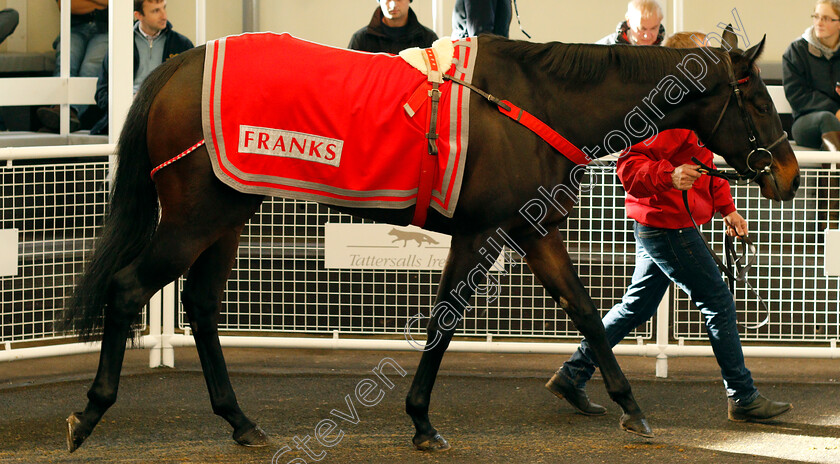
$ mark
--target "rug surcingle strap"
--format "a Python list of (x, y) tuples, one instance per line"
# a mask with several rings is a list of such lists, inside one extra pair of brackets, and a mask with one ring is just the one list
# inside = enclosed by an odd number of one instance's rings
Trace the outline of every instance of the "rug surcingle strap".
[(425, 223), (432, 197), (432, 190), (436, 180), (438, 162), (437, 158), (438, 152), (437, 144), (438, 136), (438, 110), (441, 93), (439, 87), (443, 80), (443, 75), (439, 68), (433, 49), (424, 49), (424, 58), (428, 71), (428, 80), (421, 85), (412, 95), (404, 107), (409, 116), (413, 117), (417, 110), (428, 100), (431, 104), (426, 136), (429, 151), (422, 158), (419, 178), (417, 199), (411, 224), (422, 227)]

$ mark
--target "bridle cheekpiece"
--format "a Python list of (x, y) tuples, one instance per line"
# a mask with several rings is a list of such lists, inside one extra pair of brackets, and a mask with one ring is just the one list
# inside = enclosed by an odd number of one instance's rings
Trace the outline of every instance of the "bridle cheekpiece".
[[(748, 137), (751, 147), (751, 151), (746, 157), (746, 165), (747, 173), (736, 173), (738, 174), (716, 172), (711, 168), (693, 158), (694, 162), (700, 165), (704, 173), (733, 182), (744, 181), (748, 183), (754, 181), (762, 174), (770, 174), (774, 158), (771, 151), (788, 138), (788, 134), (783, 131), (781, 136), (767, 146), (763, 147), (759, 145), (753, 120), (747, 112), (744, 104), (742, 92), (740, 86), (749, 83), (750, 76), (740, 79), (736, 79), (732, 68), (732, 63), (727, 55), (727, 69), (729, 80), (729, 85), (732, 89), (732, 93), (727, 99), (709, 137), (711, 139), (718, 129), (734, 95), (743, 121), (746, 128)], [(770, 161), (763, 167), (756, 169), (752, 162), (754, 156), (765, 157)]]

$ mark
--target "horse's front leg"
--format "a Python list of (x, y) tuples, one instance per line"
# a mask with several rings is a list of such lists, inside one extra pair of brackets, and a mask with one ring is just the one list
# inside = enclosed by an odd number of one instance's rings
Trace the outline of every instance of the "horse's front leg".
[(654, 436), (644, 415), (633, 396), (630, 385), (620, 368), (608, 342), (603, 324), (595, 307), (585, 288), (577, 275), (559, 232), (556, 228), (552, 228), (546, 236), (533, 238), (522, 243), (522, 247), (526, 253), (526, 260), (532, 271), (552, 296), (571, 318), (576, 327), (588, 341), (594, 353), (604, 378), (605, 384), (611, 399), (621, 406), (624, 413), (620, 420), (621, 427), (629, 432), (648, 437)]
[(476, 286), (482, 284), (486, 273), (486, 267), (479, 263), (481, 257), (476, 250), (480, 241), (475, 237), (453, 236), (452, 242), (446, 265), (442, 274), (432, 315), (428, 324), (426, 345), (406, 399), (406, 411), (413, 421), (416, 431), (413, 441), (414, 446), (420, 451), (440, 451), (449, 449), (450, 445), (431, 424), (428, 415), (431, 394), (442, 359), (458, 324), (462, 318), (467, 302), (473, 294)]

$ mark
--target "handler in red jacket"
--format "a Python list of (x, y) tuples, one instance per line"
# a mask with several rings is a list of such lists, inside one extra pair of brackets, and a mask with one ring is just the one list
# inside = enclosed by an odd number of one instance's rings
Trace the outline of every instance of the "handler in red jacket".
[[(757, 421), (771, 419), (789, 410), (791, 404), (771, 401), (760, 395), (745, 364), (737, 327), (737, 318), (733, 298), (702, 238), (693, 226), (683, 203), (682, 191), (687, 191), (691, 211), (699, 225), (709, 222), (716, 211), (722, 215), (730, 236), (747, 234), (747, 223), (736, 211), (728, 183), (721, 179), (702, 175), (690, 158), (695, 157), (706, 165), (712, 165), (714, 155), (707, 149), (699, 146), (696, 134), (688, 130), (679, 129), (661, 132), (648, 147), (643, 142), (633, 146), (618, 162), (617, 173), (626, 191), (626, 209), (628, 217), (635, 219), (636, 265), (631, 283), (620, 303), (614, 306), (603, 319), (607, 337), (613, 347), (631, 331), (651, 318), (672, 280), (687, 293), (703, 315), (710, 342), (721, 371), (728, 399), (728, 418), (733, 421)], [(583, 388), (597, 367), (592, 352), (585, 338), (579, 348), (546, 385), (550, 391), (571, 403), (580, 413), (599, 416), (607, 411), (604, 407), (590, 402)], [(672, 39), (693, 44), (687, 32), (668, 39), (667, 47)]]

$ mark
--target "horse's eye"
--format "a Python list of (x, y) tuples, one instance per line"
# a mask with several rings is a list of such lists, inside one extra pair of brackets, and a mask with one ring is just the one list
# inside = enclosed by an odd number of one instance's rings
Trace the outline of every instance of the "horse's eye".
[(761, 104), (756, 106), (758, 110), (761, 114), (765, 114), (770, 113), (771, 109), (770, 105), (768, 104)]

